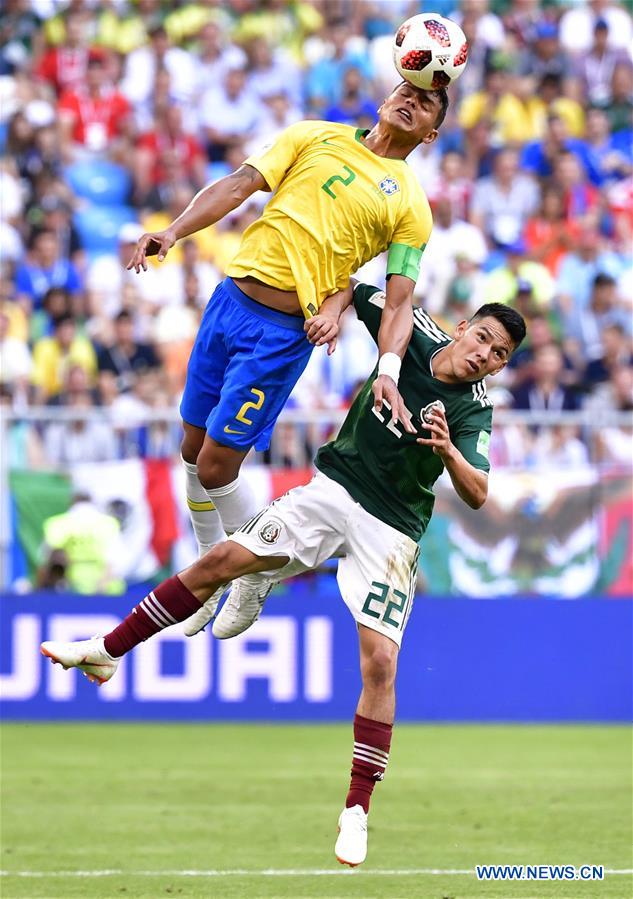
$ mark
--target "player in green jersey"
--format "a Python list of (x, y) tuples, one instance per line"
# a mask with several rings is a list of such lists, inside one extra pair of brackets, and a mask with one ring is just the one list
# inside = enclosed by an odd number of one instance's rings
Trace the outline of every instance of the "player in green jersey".
[[(340, 862), (354, 866), (364, 861), (367, 849), (367, 812), (375, 783), (383, 778), (389, 755), (395, 708), (395, 677), (399, 647), (412, 606), (420, 538), (428, 524), (434, 503), (433, 485), (445, 467), (460, 498), (476, 510), (487, 497), (488, 451), (493, 412), (483, 378), (501, 371), (525, 335), (525, 322), (515, 310), (496, 302), (481, 307), (470, 321), (459, 322), (451, 339), (422, 309), (415, 309), (413, 333), (402, 363), (399, 387), (418, 434), (412, 435), (393, 420), (388, 403), (377, 404), (371, 389), (378, 370), (374, 370), (349, 412), (337, 438), (320, 449), (316, 459), (317, 473), (308, 485), (290, 490), (187, 569), (160, 585), (139, 604), (145, 615), (131, 614), (106, 637), (72, 643), (43, 643), (42, 652), (66, 667), (78, 667), (92, 680), (105, 683), (116, 671), (120, 656), (155, 633), (195, 613), (220, 585), (243, 576), (248, 588), (240, 592), (240, 579), (214, 623), (213, 632), (217, 638), (235, 637), (259, 617), (271, 575), (282, 580), (320, 565), (328, 558), (340, 558), (337, 577), (341, 593), (358, 625), (362, 689), (354, 722), (354, 745), (351, 784), (340, 820), (335, 852)], [(352, 295), (358, 315), (376, 341), (386, 294), (377, 288), (357, 284)], [(260, 572), (264, 586), (258, 600), (252, 576)], [(349, 296), (325, 302), (349, 303)]]

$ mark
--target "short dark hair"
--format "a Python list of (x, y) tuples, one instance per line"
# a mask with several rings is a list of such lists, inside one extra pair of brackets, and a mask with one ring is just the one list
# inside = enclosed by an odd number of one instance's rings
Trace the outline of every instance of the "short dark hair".
[(440, 104), (440, 110), (438, 113), (435, 124), (436, 128), (439, 128), (443, 123), (448, 111), (450, 101), (446, 87), (442, 87), (433, 91), (438, 97)]
[(525, 338), (527, 329), (525, 321), (522, 315), (511, 307), (505, 304), (496, 302), (492, 302), (481, 306), (470, 319), (470, 323), (488, 317), (492, 317), (498, 320), (503, 326), (510, 336), (513, 342), (515, 350)]
[(595, 276), (593, 280), (593, 286), (594, 288), (606, 286), (612, 286), (616, 284), (616, 280), (612, 276), (607, 273), (603, 272), (598, 272)]

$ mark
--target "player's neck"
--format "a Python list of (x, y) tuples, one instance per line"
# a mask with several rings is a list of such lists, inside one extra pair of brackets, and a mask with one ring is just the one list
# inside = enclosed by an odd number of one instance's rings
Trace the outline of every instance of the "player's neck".
[(405, 143), (398, 141), (397, 136), (388, 130), (382, 127), (380, 121), (361, 142), (376, 155), (386, 158), (399, 159), (404, 160), (412, 151), (417, 146), (417, 142), (413, 143), (409, 142)]
[(452, 352), (453, 342), (435, 354), (432, 359), (432, 373), (435, 378), (443, 382), (452, 384), (456, 383), (460, 380), (455, 376), (452, 361)]

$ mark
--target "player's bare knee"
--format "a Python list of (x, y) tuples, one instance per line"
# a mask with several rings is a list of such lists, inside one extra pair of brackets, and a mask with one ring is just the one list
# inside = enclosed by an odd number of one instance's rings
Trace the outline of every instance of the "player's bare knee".
[(241, 573), (236, 559), (235, 544), (229, 541), (225, 541), (216, 545), (201, 557), (196, 564), (205, 581), (211, 584), (217, 581), (229, 580)]
[(233, 471), (229, 471), (224, 461), (215, 458), (211, 454), (201, 453), (197, 460), (198, 470), (198, 477), (203, 487), (207, 490), (216, 489), (225, 486), (230, 483), (235, 479), (236, 475)]
[(363, 681), (368, 686), (378, 689), (391, 687), (395, 679), (397, 664), (397, 653), (386, 647), (376, 647), (363, 659), (362, 670)]
[(204, 441), (204, 430), (185, 425), (185, 431), (181, 446), (181, 455), (185, 462), (192, 464), (196, 464), (201, 449)]

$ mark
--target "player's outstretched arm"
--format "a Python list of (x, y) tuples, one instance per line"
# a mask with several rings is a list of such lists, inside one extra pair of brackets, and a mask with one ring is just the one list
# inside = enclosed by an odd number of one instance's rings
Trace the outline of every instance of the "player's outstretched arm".
[(217, 222), (258, 190), (268, 190), (268, 185), (259, 171), (253, 167), (245, 164), (235, 171), (201, 190), (192, 200), (186, 209), (163, 231), (143, 234), (127, 267), (139, 273), (141, 269), (147, 270), (146, 256), (158, 255), (159, 262), (163, 260), (175, 242)]
[(347, 287), (327, 297), (321, 305), (317, 314), (306, 320), (304, 328), (308, 340), (315, 346), (328, 345), (327, 355), (331, 355), (335, 351), (339, 329), (339, 320), (341, 315), (351, 304), (353, 300), (353, 291), (356, 281), (352, 278)]
[(431, 431), (431, 437), (417, 438), (417, 443), (433, 447), (433, 452), (440, 456), (448, 472), (456, 492), (465, 503), (475, 510), (481, 508), (487, 499), (488, 487), (488, 478), (486, 473), (470, 464), (463, 455), (451, 441), (448, 424), (444, 412), (440, 409), (434, 408), (430, 414), (428, 426), (424, 425), (425, 429)]
[(408, 433), (417, 433), (411, 422), (411, 414), (406, 407), (397, 387), (401, 361), (407, 349), (413, 329), (413, 310), (412, 305), (414, 281), (405, 276), (393, 274), (387, 282), (385, 303), (382, 313), (378, 335), (379, 359), (378, 375), (372, 387), (375, 407), (379, 412), (384, 401), (390, 404), (394, 424), (400, 421)]

